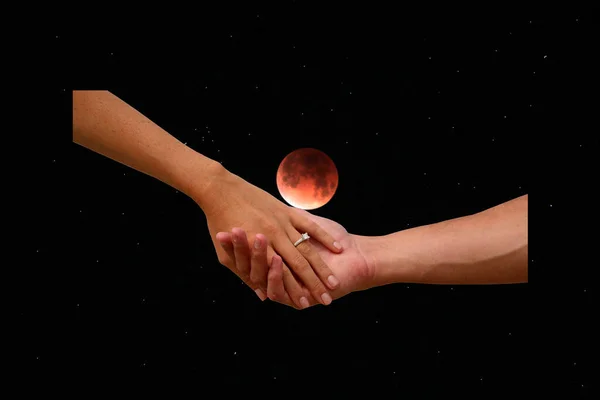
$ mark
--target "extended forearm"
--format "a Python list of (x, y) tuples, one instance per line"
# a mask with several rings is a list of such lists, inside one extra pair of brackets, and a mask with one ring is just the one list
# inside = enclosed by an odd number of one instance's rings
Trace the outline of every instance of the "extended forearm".
[(218, 163), (189, 148), (136, 110), (108, 91), (73, 91), (73, 141), (78, 144), (153, 177), (189, 195), (195, 195), (210, 184), (211, 180), (225, 169)]
[(368, 239), (365, 252), (370, 255), (375, 271), (375, 286), (398, 282), (445, 284), (491, 284), (527, 282), (528, 238), (528, 202), (526, 195), (473, 215), (406, 230), (382, 237)]

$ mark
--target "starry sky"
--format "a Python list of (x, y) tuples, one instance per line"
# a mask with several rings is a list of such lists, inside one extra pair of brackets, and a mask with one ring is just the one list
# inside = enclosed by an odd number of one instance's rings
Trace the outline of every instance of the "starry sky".
[[(119, 31), (56, 29), (48, 45), (62, 63), (56, 66), (57, 94), (63, 112), (51, 120), (69, 135), (71, 89), (109, 89), (192, 148), (280, 199), (275, 178), (280, 161), (295, 148), (314, 147), (330, 155), (339, 172), (339, 185), (333, 200), (313, 213), (339, 221), (351, 234), (378, 235), (474, 213), (527, 193), (531, 202), (530, 222), (560, 220), (554, 214), (561, 205), (555, 184), (536, 189), (541, 182), (577, 186), (582, 178), (568, 175), (563, 165), (586, 170), (591, 164), (594, 144), (579, 117), (589, 106), (577, 91), (588, 66), (588, 43), (594, 21), (588, 11), (542, 15), (521, 10), (471, 15), (459, 10), (431, 14), (409, 11), (392, 16), (384, 10), (324, 10), (300, 1), (285, 1), (274, 7), (246, 5), (233, 13), (202, 16), (197, 24), (178, 24), (168, 36), (163, 28), (124, 34)], [(541, 255), (544, 246), (559, 244), (556, 238), (537, 243), (530, 234), (530, 280), (535, 281), (537, 265), (547, 260), (552, 282), (566, 285), (558, 298), (528, 285), (486, 286), (439, 286), (396, 284), (349, 295), (328, 306), (300, 312), (271, 302), (263, 303), (217, 260), (202, 212), (191, 199), (158, 181), (71, 143), (63, 156), (50, 145), (39, 158), (39, 181), (50, 198), (32, 219), (35, 227), (30, 255), (32, 266), (69, 264), (66, 316), (71, 329), (66, 337), (75, 354), (68, 360), (84, 378), (139, 375), (188, 377), (201, 384), (220, 382), (284, 388), (304, 382), (334, 386), (349, 382), (408, 395), (415, 393), (431, 398), (452, 393), (513, 393), (547, 388), (549, 376), (575, 398), (589, 394), (591, 386), (588, 319), (593, 293), (585, 274), (568, 281), (551, 264), (559, 255)], [(39, 329), (21, 333), (29, 342), (23, 364), (43, 372), (61, 358), (61, 352), (38, 332), (55, 309), (38, 301), (20, 314)], [(67, 214), (74, 225), (63, 237), (49, 227), (63, 225)], [(68, 197), (51, 185), (58, 176), (67, 177)], [(545, 347), (552, 337), (561, 337), (571, 345)], [(45, 270), (33, 286), (41, 288), (52, 273)], [(556, 129), (567, 121), (571, 129), (557, 136)], [(536, 304), (554, 311), (532, 312)], [(559, 313), (569, 322), (558, 323)], [(577, 320), (579, 329), (567, 329)]]

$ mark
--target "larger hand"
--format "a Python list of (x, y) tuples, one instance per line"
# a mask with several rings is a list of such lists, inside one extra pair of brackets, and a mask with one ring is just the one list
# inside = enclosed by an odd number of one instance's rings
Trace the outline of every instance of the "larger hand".
[(240, 260), (237, 264), (221, 245), (216, 233), (233, 231), (233, 255), (246, 251), (247, 241), (244, 231), (251, 237), (260, 232), (268, 238), (271, 244), (266, 253), (269, 261), (276, 252), (285, 260), (282, 273), (292, 300), (297, 307), (302, 308), (306, 306), (305, 296), (294, 276), (297, 276), (309, 291), (313, 298), (325, 305), (330, 304), (332, 300), (324, 283), (331, 289), (335, 289), (335, 279), (329, 279), (333, 273), (316, 251), (304, 243), (294, 248), (294, 242), (301, 237), (301, 233), (307, 232), (315, 241), (319, 241), (332, 252), (341, 252), (334, 244), (334, 239), (324, 230), (297, 210), (282, 203), (269, 194), (239, 177), (224, 170), (223, 174), (211, 182), (196, 199), (206, 215), (209, 230), (220, 262), (239, 276), (254, 289), (262, 289), (266, 294), (267, 284), (267, 267), (250, 269), (250, 263)]

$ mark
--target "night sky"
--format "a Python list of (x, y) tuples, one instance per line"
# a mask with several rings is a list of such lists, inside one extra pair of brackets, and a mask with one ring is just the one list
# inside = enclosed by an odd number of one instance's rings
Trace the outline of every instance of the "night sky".
[[(590, 50), (589, 39), (596, 23), (589, 12), (564, 11), (550, 16), (516, 10), (473, 15), (463, 12), (392, 12), (381, 9), (327, 10), (299, 1), (285, 1), (276, 7), (252, 6), (200, 18), (198, 24), (180, 23), (167, 36), (165, 27), (122, 34), (120, 30), (56, 29), (49, 46), (65, 68), (56, 66), (60, 115), (52, 119), (70, 137), (71, 89), (109, 89), (187, 145), (280, 199), (275, 178), (280, 161), (295, 148), (314, 147), (329, 155), (339, 171), (339, 188), (330, 203), (312, 212), (339, 222), (352, 234), (378, 235), (478, 212), (524, 194), (530, 194), (530, 228), (535, 221), (548, 222), (561, 207), (557, 189), (540, 185), (552, 181), (564, 189), (577, 186), (582, 178), (557, 174), (562, 165), (588, 171), (597, 152), (597, 125), (594, 139), (577, 117), (585, 107), (577, 88), (583, 85)], [(483, 286), (441, 286), (397, 284), (348, 295), (330, 305), (299, 311), (268, 301), (263, 303), (232, 273), (218, 263), (201, 210), (191, 199), (158, 181), (79, 146), (68, 142), (63, 154), (50, 145), (38, 156), (39, 181), (50, 198), (39, 210), (28, 262), (37, 268), (54, 263), (69, 269), (65, 303), (69, 356), (42, 333), (55, 309), (41, 300), (22, 310), (21, 319), (38, 327), (21, 333), (28, 340), (22, 365), (42, 373), (65, 359), (81, 378), (94, 380), (143, 375), (191, 378), (198, 386), (221, 383), (252, 385), (254, 392), (272, 387), (372, 388), (410, 397), (415, 394), (429, 398), (470, 393), (482, 396), (557, 388), (565, 389), (574, 399), (589, 394), (592, 386), (589, 349), (592, 288), (585, 274), (573, 279), (551, 273), (550, 283), (561, 284), (560, 294), (545, 300), (550, 291), (533, 289), (539, 263), (547, 262), (546, 271), (556, 271), (558, 254), (543, 255), (543, 249), (559, 248), (557, 238), (537, 241), (531, 227), (529, 285)], [(57, 176), (68, 177), (65, 192), (51, 187)], [(41, 288), (52, 273), (45, 270), (32, 286)], [(557, 132), (567, 120), (571, 130)], [(584, 258), (569, 260), (580, 266)]]

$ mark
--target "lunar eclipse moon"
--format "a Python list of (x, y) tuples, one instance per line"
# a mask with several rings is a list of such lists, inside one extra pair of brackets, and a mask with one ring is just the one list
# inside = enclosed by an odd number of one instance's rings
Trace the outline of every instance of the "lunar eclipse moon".
[(312, 210), (323, 206), (331, 200), (338, 186), (338, 172), (333, 160), (322, 151), (311, 148), (302, 148), (292, 152), (285, 157), (280, 164), (276, 175), (277, 186), (280, 194), (287, 203), (294, 207), (306, 210)]

